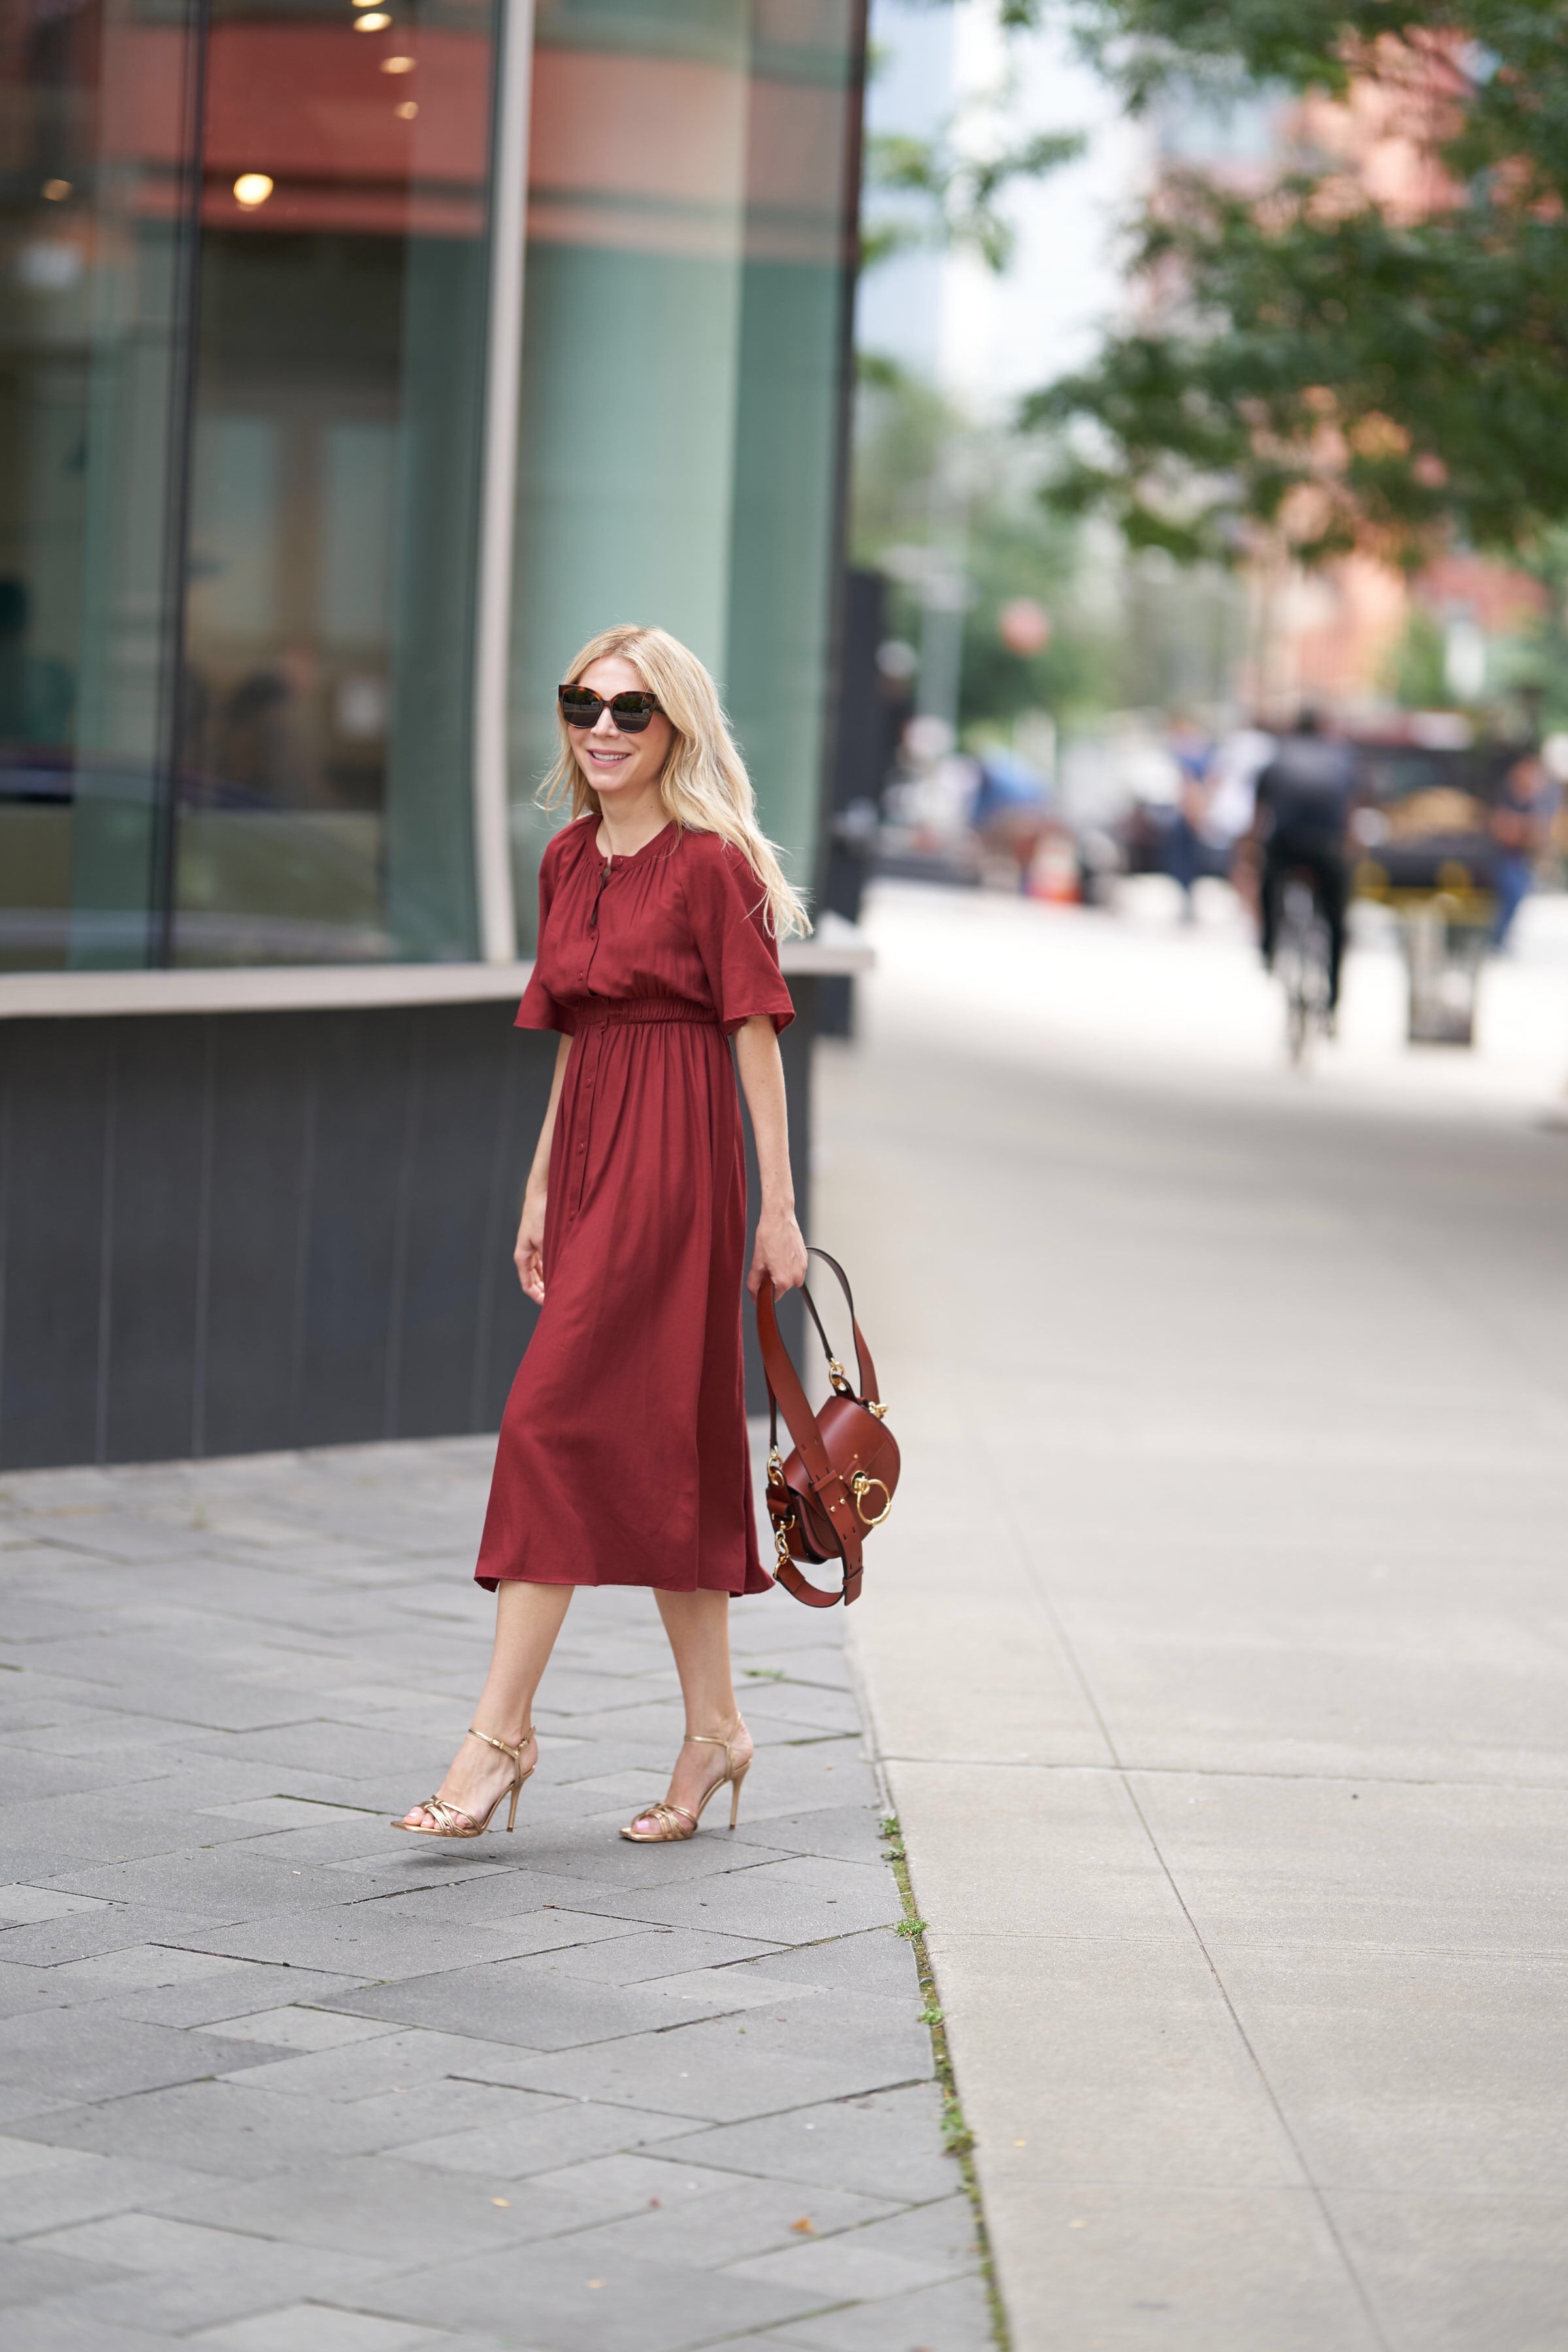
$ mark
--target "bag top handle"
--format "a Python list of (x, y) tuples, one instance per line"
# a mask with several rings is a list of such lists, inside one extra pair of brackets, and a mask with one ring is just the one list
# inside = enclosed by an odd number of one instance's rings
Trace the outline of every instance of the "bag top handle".
[[(833, 1475), (813, 1412), (777, 1327), (773, 1286), (770, 1278), (763, 1281), (757, 1297), (758, 1334), (770, 1402), (770, 1449), (777, 1451), (777, 1418), (780, 1405), (805, 1466), (815, 1483)], [(840, 1264), (826, 1252), (814, 1245), (808, 1253), (822, 1258), (837, 1276), (849, 1307), (863, 1400), (868, 1403), (879, 1402), (874, 1362), (856, 1317), (850, 1284)], [(835, 1388), (847, 1392), (849, 1385), (833, 1351), (808, 1287), (802, 1284), (803, 1296), (824, 1349)]]

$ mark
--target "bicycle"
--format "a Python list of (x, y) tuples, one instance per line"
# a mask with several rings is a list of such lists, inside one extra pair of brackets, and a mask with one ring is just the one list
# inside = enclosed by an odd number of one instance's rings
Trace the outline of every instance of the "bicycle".
[(1285, 988), (1287, 1006), (1287, 1044), (1291, 1067), (1304, 1067), (1315, 1035), (1330, 1034), (1331, 1026), (1331, 940), (1329, 923), (1322, 910), (1315, 877), (1308, 870), (1286, 874), (1279, 886), (1279, 902), (1273, 968)]

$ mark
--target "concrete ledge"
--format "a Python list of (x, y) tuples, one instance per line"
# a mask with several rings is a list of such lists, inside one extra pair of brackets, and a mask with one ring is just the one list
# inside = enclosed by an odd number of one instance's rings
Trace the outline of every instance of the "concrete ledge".
[[(533, 968), (531, 961), (505, 963), (261, 966), (121, 971), (31, 972), (0, 975), (0, 1019), (189, 1013), (256, 1012), (485, 1002), (521, 998)], [(873, 968), (875, 952), (854, 926), (827, 912), (811, 939), (784, 942), (780, 960), (785, 975), (814, 978), (860, 973)]]

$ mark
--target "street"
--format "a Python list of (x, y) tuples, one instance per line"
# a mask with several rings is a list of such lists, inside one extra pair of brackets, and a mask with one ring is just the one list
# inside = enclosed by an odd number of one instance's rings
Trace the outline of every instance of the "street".
[(1568, 1811), (1568, 1656), (1563, 1639), (1568, 1138), (1555, 1114), (1568, 984), (1543, 904), (1527, 957), (1490, 971), (1476, 1055), (1399, 1045), (1397, 965), (1374, 942), (1351, 962), (1342, 1040), (1304, 1080), (1284, 1070), (1279, 1001), (1226, 909), (1187, 931), (1147, 892), (1122, 919), (883, 885), (867, 917), (880, 956), (856, 1043), (824, 1051), (816, 1234), (852, 1267), (907, 1472), (850, 1628), (931, 1949), (1016, 2352), (1542, 2352), (1568, 2343), (1563, 1862)]

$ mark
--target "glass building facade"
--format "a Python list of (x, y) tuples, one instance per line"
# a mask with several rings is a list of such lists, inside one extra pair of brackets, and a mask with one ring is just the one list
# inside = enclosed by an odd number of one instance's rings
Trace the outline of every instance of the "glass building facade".
[(759, 788), (765, 824), (810, 882), (822, 765), (863, 8), (851, 0), (13, 0), (0, 29), (0, 970), (498, 960), (529, 948), (533, 869), (547, 828), (531, 796), (552, 752), (552, 688), (579, 641), (616, 620), (660, 622), (693, 645), (719, 677)]

